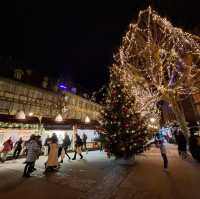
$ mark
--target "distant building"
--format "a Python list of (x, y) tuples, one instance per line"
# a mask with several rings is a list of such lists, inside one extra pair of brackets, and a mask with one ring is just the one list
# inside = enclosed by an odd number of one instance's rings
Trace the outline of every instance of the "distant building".
[(50, 91), (23, 83), (9, 79), (1, 77), (0, 80), (0, 114), (15, 115), (20, 110), (24, 111), (25, 115), (29, 115), (30, 113), (37, 117), (42, 117), (55, 118), (57, 114), (62, 114), (65, 119), (77, 119), (84, 120), (85, 116), (89, 116), (92, 120), (96, 120), (99, 112), (100, 112), (101, 106), (98, 104), (86, 99), (74, 94), (67, 92), (62, 92), (64, 93)]
[[(28, 140), (31, 134), (41, 134), (43, 142), (48, 134), (51, 137), (52, 133), (56, 133), (61, 143), (66, 132), (73, 141), (72, 149), (74, 145), (74, 135), (76, 131), (81, 135), (85, 132), (89, 138), (87, 143), (89, 148), (94, 148), (98, 147), (94, 140), (97, 135), (98, 121), (98, 116), (101, 109), (100, 105), (82, 97), (66, 91), (62, 92), (55, 92), (47, 89), (28, 85), (28, 84), (6, 78), (0, 77), (0, 148), (3, 142), (10, 136), (15, 143), (21, 136), (24, 140)], [(48, 81), (46, 77), (44, 81)]]

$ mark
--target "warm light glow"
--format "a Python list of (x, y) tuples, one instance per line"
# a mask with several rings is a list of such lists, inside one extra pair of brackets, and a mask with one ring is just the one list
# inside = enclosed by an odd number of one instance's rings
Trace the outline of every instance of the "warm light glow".
[(19, 111), (18, 113), (17, 111), (16, 118), (17, 119), (23, 120), (27, 118), (26, 117), (24, 111)]
[(33, 116), (33, 113), (31, 112), (30, 111), (29, 116)]
[[(149, 7), (148, 9), (141, 11), (136, 24), (130, 24), (129, 29), (125, 36), (123, 37), (121, 46), (118, 52), (115, 56), (115, 63), (111, 68), (111, 74), (118, 75), (119, 81), (124, 82), (124, 92), (127, 92), (135, 98), (137, 112), (142, 113), (143, 118), (147, 118), (148, 123), (149, 119), (148, 115), (153, 115), (157, 122), (161, 115), (160, 111), (158, 108), (157, 103), (163, 99), (171, 105), (174, 111), (179, 108), (176, 102), (183, 98), (199, 92), (200, 88), (200, 71), (199, 67), (200, 53), (200, 39), (199, 37), (183, 31), (182, 29), (175, 27), (165, 18), (160, 17), (156, 12)], [(177, 120), (184, 116), (180, 115)], [(180, 114), (181, 110), (177, 112)]]
[(156, 119), (152, 117), (151, 119), (150, 117), (150, 122), (153, 123), (155, 123)]
[(56, 122), (62, 122), (63, 120), (62, 116), (60, 115), (62, 114), (58, 114), (55, 119)]
[(65, 101), (68, 101), (69, 96), (65, 95), (67, 96), (64, 97)]
[(86, 123), (90, 123), (90, 118), (87, 116), (86, 115), (85, 122)]
[(158, 126), (150, 124), (147, 126), (152, 129), (158, 129)]

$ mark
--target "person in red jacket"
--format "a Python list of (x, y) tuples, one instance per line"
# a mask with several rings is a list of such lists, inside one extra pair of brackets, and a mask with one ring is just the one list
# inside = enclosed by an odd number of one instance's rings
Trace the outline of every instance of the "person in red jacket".
[(2, 156), (1, 160), (3, 163), (6, 159), (7, 155), (11, 150), (12, 152), (13, 147), (13, 143), (11, 139), (11, 137), (8, 137), (10, 138), (3, 143), (3, 148), (2, 152), (3, 156)]

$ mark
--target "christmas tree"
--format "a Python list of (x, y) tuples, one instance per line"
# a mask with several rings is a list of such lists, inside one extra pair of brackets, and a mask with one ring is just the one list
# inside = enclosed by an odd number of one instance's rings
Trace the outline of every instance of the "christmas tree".
[(134, 108), (135, 104), (135, 98), (131, 95), (129, 84), (124, 83), (127, 74), (120, 66), (112, 65), (110, 72), (110, 81), (107, 93), (105, 100), (105, 105), (102, 111), (101, 118), (102, 126), (104, 130), (105, 134), (102, 134), (104, 142), (105, 147), (109, 153), (117, 158), (129, 158), (138, 153), (143, 152), (145, 143), (147, 142), (147, 129), (145, 123), (141, 118), (139, 113), (136, 113)]

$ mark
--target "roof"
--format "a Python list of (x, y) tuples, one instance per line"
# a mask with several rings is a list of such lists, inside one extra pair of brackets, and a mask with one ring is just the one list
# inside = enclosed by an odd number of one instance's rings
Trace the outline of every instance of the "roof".
[[(64, 120), (61, 122), (57, 122), (53, 119), (51, 118), (43, 117), (41, 121), (41, 123), (45, 129), (50, 130), (68, 129), (72, 129), (74, 125), (77, 125), (77, 128), (82, 129), (95, 129), (99, 128), (99, 122), (95, 120), (91, 120), (91, 122), (90, 123), (86, 123), (82, 121), (79, 119), (68, 119)], [(10, 123), (14, 123), (33, 124), (40, 124), (39, 118), (35, 117), (30, 117), (26, 116), (26, 119), (18, 119), (14, 116), (16, 115), (10, 115), (0, 114), (0, 122)]]
[(90, 123), (86, 123), (82, 121), (79, 119), (68, 119), (64, 120), (61, 122), (56, 122), (54, 119), (50, 118), (42, 118), (41, 124), (42, 123), (44, 127), (44, 128), (49, 130), (58, 129), (56, 130), (62, 129), (60, 130), (67, 129), (72, 129), (74, 125), (77, 125), (77, 128), (82, 129), (94, 129), (98, 128), (99, 124), (100, 125), (98, 121), (94, 120), (93, 119)]
[(26, 119), (17, 119), (15, 115), (12, 115), (0, 114), (0, 121), (3, 122), (17, 123), (30, 124), (39, 124), (39, 119), (36, 117), (30, 117), (26, 116)]

